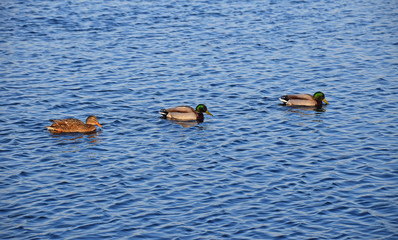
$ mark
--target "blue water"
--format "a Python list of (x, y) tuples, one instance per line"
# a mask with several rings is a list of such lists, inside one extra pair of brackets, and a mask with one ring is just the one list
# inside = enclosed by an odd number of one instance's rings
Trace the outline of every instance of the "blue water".
[[(396, 0), (308, 1), (271, 0), (133, 1), (116, 0), (106, 1), (6, 1), (0, 3), (0, 239), (398, 239), (398, 4)], [(96, 115), (104, 128), (92, 134), (53, 135), (44, 128), (51, 123), (47, 119), (74, 117), (83, 120), (90, 114)], [(187, 125), (159, 118), (158, 109), (185, 104), (195, 107), (199, 103), (205, 103), (214, 117), (206, 115), (204, 123)], [(329, 103), (322, 111), (281, 106), (277, 98), (290, 93), (313, 93), (323, 90)]]

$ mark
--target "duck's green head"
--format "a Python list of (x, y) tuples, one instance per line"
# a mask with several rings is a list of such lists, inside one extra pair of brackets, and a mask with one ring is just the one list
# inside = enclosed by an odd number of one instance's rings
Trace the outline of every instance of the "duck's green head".
[(328, 102), (326, 101), (324, 93), (320, 92), (315, 92), (313, 96), (316, 101), (322, 101), (326, 103), (324, 104), (328, 104)]
[(198, 112), (201, 113), (205, 113), (210, 115), (213, 116), (207, 109), (207, 108), (204, 104), (200, 104), (194, 109)]

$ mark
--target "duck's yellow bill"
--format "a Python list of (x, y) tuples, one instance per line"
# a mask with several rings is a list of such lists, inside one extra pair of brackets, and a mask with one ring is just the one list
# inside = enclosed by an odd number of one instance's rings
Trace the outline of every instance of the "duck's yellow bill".
[(99, 123), (95, 124), (100, 127), (101, 127), (103, 126), (99, 124)]
[(323, 103), (324, 101), (326, 105), (327, 104), (329, 103), (325, 100), (327, 99), (323, 99)]
[(204, 112), (209, 115), (214, 116), (208, 111)]

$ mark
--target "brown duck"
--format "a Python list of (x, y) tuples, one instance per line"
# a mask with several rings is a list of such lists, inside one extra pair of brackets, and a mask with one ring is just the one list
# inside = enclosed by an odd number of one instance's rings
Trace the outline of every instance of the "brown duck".
[(46, 128), (50, 131), (54, 133), (84, 133), (96, 131), (96, 129), (95, 125), (102, 127), (99, 123), (97, 119), (93, 114), (86, 119), (86, 123), (83, 122), (77, 119), (70, 118), (66, 119), (62, 119), (50, 120), (54, 123), (50, 126), (46, 126)]

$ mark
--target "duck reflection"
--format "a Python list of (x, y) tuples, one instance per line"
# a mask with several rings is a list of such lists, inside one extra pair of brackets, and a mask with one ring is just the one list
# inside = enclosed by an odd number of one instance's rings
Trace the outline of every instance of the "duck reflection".
[[(302, 113), (308, 115), (313, 115), (309, 113), (305, 113), (304, 111), (312, 111), (320, 113), (327, 111), (325, 107), (319, 107), (301, 106), (289, 106), (288, 109), (289, 112), (295, 112)], [(285, 105), (281, 104), (279, 105), (283, 106)]]
[[(316, 107), (298, 106), (290, 106), (287, 108), (287, 112), (297, 114), (299, 114), (300, 117), (311, 117), (323, 114), (326, 110), (324, 107), (318, 108), (320, 107)], [(314, 119), (311, 121), (322, 122), (322, 120), (318, 119)]]
[(89, 143), (93, 145), (97, 144), (99, 141), (99, 135), (103, 132), (96, 130), (98, 131), (87, 133), (52, 133), (51, 136), (55, 138), (59, 139), (59, 141), (64, 143), (71, 142), (76, 142), (74, 143), (83, 142), (84, 140), (86, 136), (89, 141)]
[(184, 128), (189, 128), (197, 126), (200, 122), (201, 121), (170, 121), (174, 124), (176, 124), (182, 126)]
[(55, 133), (51, 134), (52, 137), (57, 139), (58, 143), (59, 144), (55, 144), (60, 148), (60, 152), (65, 153), (76, 153), (84, 150), (94, 146), (100, 143), (100, 137), (99, 137), (102, 132), (103, 131), (94, 131), (96, 132), (86, 133)]

